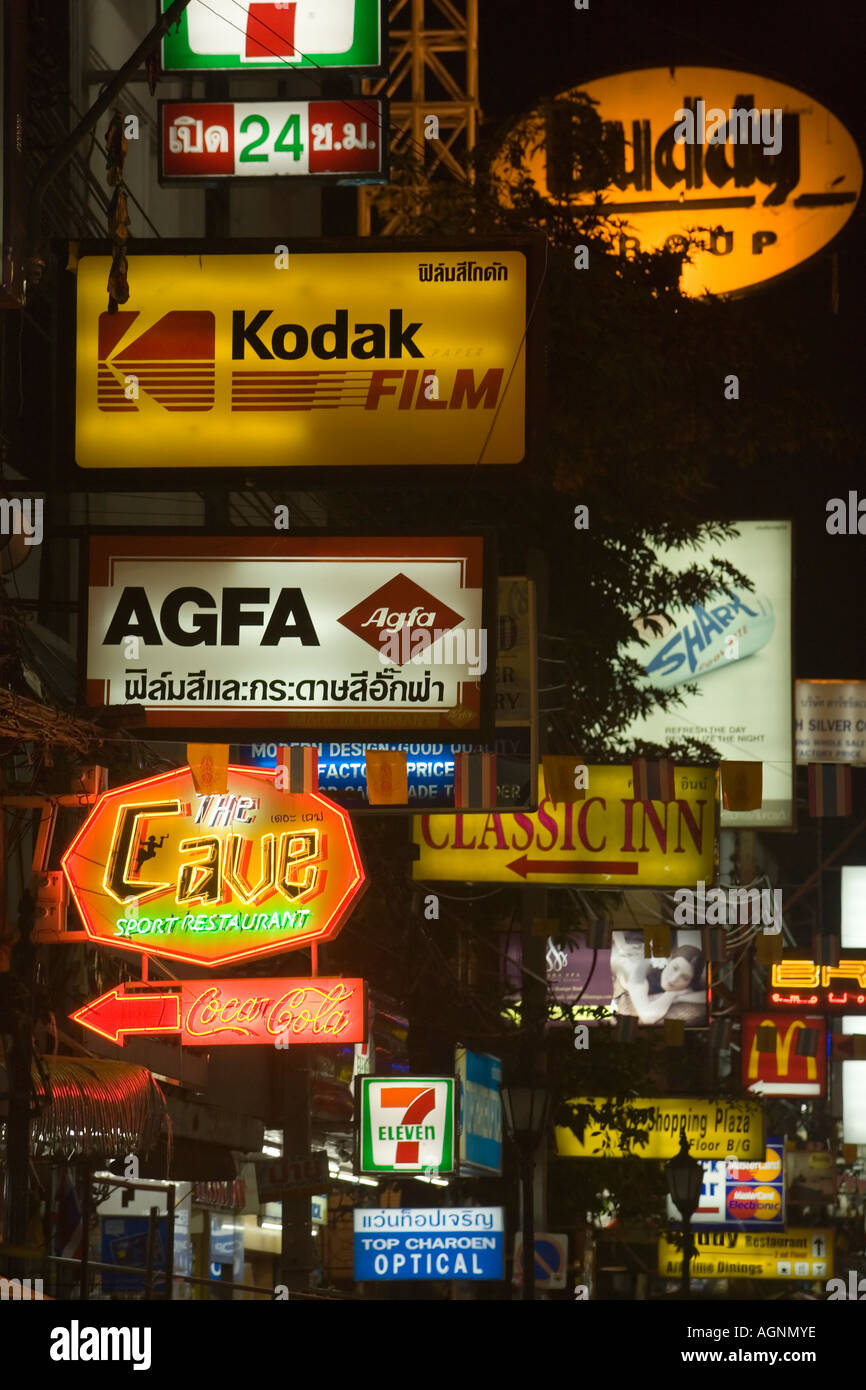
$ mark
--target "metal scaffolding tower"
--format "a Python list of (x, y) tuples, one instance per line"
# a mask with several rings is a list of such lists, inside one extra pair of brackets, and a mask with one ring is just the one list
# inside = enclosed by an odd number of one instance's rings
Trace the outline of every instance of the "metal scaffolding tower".
[[(390, 68), (387, 77), (364, 80), (364, 94), (390, 98), (390, 142), (393, 153), (412, 147), (423, 157), (427, 177), (450, 177), (462, 182), (472, 179), (470, 156), (475, 147), (480, 116), (478, 92), (478, 0), (392, 0), (389, 10)], [(386, 220), (374, 214), (381, 189), (360, 188), (358, 202), (358, 229), (360, 235), (399, 235), (404, 229), (398, 212)], [(431, 123), (426, 118), (437, 117), (438, 137), (430, 138)]]

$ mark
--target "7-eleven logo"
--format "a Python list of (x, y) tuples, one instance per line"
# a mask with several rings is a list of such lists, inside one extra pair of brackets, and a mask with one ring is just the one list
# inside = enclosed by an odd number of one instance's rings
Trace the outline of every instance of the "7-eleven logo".
[(361, 1077), (361, 1171), (390, 1171), (421, 1172), (430, 1167), (446, 1173), (453, 1170), (454, 1154), (454, 1083), (452, 1078), (377, 1078)]
[(261, 62), (272, 66), (301, 61), (305, 54), (343, 53), (352, 47), (355, 20), (355, 0), (308, 0), (303, 6), (295, 0), (282, 0), (278, 3), (266, 3), (261, 0), (208, 0), (207, 4), (192, 0), (186, 11), (190, 49), (197, 54), (234, 54), (243, 61)]

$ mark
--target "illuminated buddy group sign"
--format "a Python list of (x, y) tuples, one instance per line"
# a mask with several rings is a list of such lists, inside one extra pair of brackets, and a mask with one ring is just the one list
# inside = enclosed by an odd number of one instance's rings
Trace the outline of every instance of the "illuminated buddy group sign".
[(492, 250), (490, 241), (459, 250), (309, 250), (259, 245), (259, 253), (207, 254), (197, 243), (178, 243), (184, 253), (137, 255), (129, 300), (115, 315), (105, 312), (105, 283), (111, 259), (82, 246), (77, 272), (77, 338), (75, 458), (79, 468), (99, 470), (222, 469), (394, 465), (402, 467), (520, 463), (525, 454), (527, 252), (510, 242)]
[(157, 954), (212, 967), (298, 948), (335, 937), (366, 883), (349, 815), (319, 794), (293, 795), (277, 789), (274, 772), (229, 767), (227, 795), (197, 795), (188, 766), (104, 793), (63, 856), (62, 865), (85, 928), (91, 939), (122, 949)]
[[(679, 1153), (680, 1131), (685, 1128), (692, 1155), (699, 1159), (721, 1159), (732, 1155), (744, 1159), (762, 1159), (765, 1155), (762, 1108), (757, 1102), (692, 1099), (633, 1099), (621, 1112), (631, 1127), (647, 1132), (647, 1144), (631, 1146), (628, 1156), (645, 1159), (667, 1159)], [(612, 1128), (599, 1132), (599, 1124), (591, 1120), (585, 1127), (582, 1139), (568, 1126), (556, 1126), (556, 1153), (566, 1157), (602, 1157), (619, 1158), (625, 1156), (617, 1129)], [(592, 1100), (576, 1099), (567, 1102), (577, 1115), (579, 1106), (591, 1106), (597, 1111), (610, 1102), (596, 1097)]]
[[(698, 1230), (693, 1232), (698, 1251), (690, 1266), (692, 1278), (731, 1278), (744, 1277), (764, 1279), (824, 1279), (833, 1275), (833, 1231), (829, 1229), (792, 1229), (778, 1233), (756, 1234), (747, 1232)], [(660, 1237), (658, 1270), (661, 1276), (680, 1277), (682, 1266), (682, 1251), (664, 1237)]]
[(87, 696), (89, 704), (143, 704), (148, 727), (182, 736), (186, 730), (210, 734), (259, 728), (274, 734), (283, 729), (484, 731), (494, 677), (492, 649), (488, 668), (483, 538), (477, 537), (279, 539), (164, 535), (143, 538), (126, 535), (91, 538), (88, 602)]
[[(191, 0), (176, 25), (170, 27), (162, 42), (162, 68), (167, 73), (301, 68), (306, 69), (380, 69), (383, 59), (381, 0), (286, 0), (282, 3), (262, 3), (258, 0)], [(168, 9), (172, 0), (162, 0), (162, 12)]]
[(359, 1111), (360, 1171), (367, 1173), (393, 1172), (423, 1173), (431, 1169), (444, 1173), (454, 1172), (456, 1115), (454, 1078), (401, 1077), (385, 1078), (363, 1076), (357, 1078)]
[(412, 870), (415, 880), (614, 884), (634, 887), (686, 885), (715, 877), (715, 772), (704, 768), (677, 767), (677, 800), (667, 803), (634, 801), (631, 768), (594, 766), (588, 769), (588, 789), (582, 802), (554, 804), (544, 795), (543, 773), (539, 771), (541, 800), (538, 812), (415, 816), (412, 835), (420, 851)]
[[(602, 190), (585, 181), (565, 130), (545, 130), (541, 116), (530, 119), (521, 174), (530, 178), (541, 195), (555, 203), (583, 207), (596, 205), (602, 213), (622, 220), (619, 247), (625, 255), (665, 247), (680, 251), (691, 237), (698, 243), (682, 272), (682, 288), (688, 295), (736, 293), (781, 275), (820, 251), (850, 219), (862, 188), (862, 165), (854, 140), (838, 119), (811, 97), (770, 78), (720, 68), (674, 67), (633, 71), (588, 82), (562, 96), (573, 99), (581, 90), (594, 102), (604, 133), (600, 135), (612, 164), (610, 183)], [(554, 147), (565, 139), (565, 147), (558, 156)]]

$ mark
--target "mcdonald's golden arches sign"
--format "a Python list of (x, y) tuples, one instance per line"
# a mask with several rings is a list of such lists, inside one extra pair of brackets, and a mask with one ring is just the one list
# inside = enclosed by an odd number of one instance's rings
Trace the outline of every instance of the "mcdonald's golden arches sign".
[(825, 1020), (822, 1016), (766, 1011), (743, 1015), (741, 1047), (744, 1088), (756, 1095), (796, 1096), (821, 1096), (825, 1094), (827, 1042)]

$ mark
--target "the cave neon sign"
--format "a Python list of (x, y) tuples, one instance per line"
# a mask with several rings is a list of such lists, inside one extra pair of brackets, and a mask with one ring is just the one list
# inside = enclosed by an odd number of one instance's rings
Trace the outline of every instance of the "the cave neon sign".
[(290, 794), (276, 788), (276, 771), (229, 767), (227, 794), (203, 796), (196, 792), (188, 766), (107, 792), (101, 797), (63, 857), (62, 866), (88, 935), (106, 945), (214, 966), (289, 950), (334, 938), (365, 885), (365, 876), (348, 814), (319, 793)]

